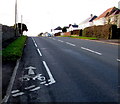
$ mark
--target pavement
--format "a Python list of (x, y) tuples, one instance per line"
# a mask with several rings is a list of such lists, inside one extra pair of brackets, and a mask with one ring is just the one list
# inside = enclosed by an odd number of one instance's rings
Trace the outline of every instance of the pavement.
[[(53, 38), (29, 38), (27, 42), (27, 46), (25, 48), (23, 56), (20, 63), (20, 67), (18, 69), (17, 76), (18, 78), (16, 78), (15, 83), (13, 87), (12, 91), (19, 89), (19, 91), (21, 86), (23, 91), (23, 85), (24, 84), (24, 88), (34, 85), (32, 84), (34, 83), (37, 89), (41, 88), (43, 89), (37, 92), (25, 90), (23, 96), (22, 96), (18, 98), (13, 98), (11, 94), (10, 96), (9, 103), (12, 104), (13, 100), (15, 102), (21, 102), (21, 99), (25, 99), (22, 101), (33, 102), (39, 102), (37, 101), (46, 102), (90, 102), (101, 101), (105, 102), (109, 101), (112, 102), (116, 101), (115, 87), (117, 83), (116, 82), (116, 76), (117, 56), (113, 56), (117, 54), (118, 53), (113, 50), (116, 50), (118, 44), (120, 44), (120, 41), (116, 40), (91, 40), (94, 42), (86, 41), (82, 40), (81, 43), (77, 38), (75, 43), (75, 39), (65, 38), (51, 37)], [(50, 83), (41, 84), (41, 86), (39, 86), (40, 81), (38, 77), (37, 80), (33, 82), (30, 79), (30, 83), (24, 83), (20, 83), (19, 79), (20, 78), (27, 73), (24, 69), (29, 67), (32, 66), (36, 68), (37, 70), (33, 72), (33, 71), (30, 72), (36, 75), (38, 75), (36, 73), (42, 74), (46, 79), (49, 82), (48, 80), (50, 79), (52, 84), (50, 85), (49, 86), (49, 90), (46, 85)], [(6, 82), (3, 90), (3, 95), (6, 95), (5, 94), (9, 80), (12, 75), (13, 70), (15, 66), (15, 63), (10, 64), (9, 62), (9, 66), (7, 63), (3, 63), (3, 67), (2, 69), (4, 74), (3, 79), (7, 79), (7, 81), (3, 81), (3, 83)], [(88, 47), (92, 47), (93, 46), (94, 50), (103, 51), (108, 51), (103, 54), (107, 56), (107, 58), (104, 57), (99, 59), (98, 58), (101, 53), (88, 49)], [(52, 69), (52, 74), (56, 77), (50, 77), (51, 73), (48, 67), (50, 66), (50, 69)], [(79, 52), (78, 47), (82, 44), (81, 49), (84, 50)], [(98, 55), (97, 57), (95, 54), (95, 56), (90, 53), (85, 52), (87, 51), (92, 52)], [(96, 69), (100, 69), (101, 71), (96, 72)], [(10, 72), (6, 71), (4, 71), (10, 68)], [(101, 68), (106, 70), (105, 74), (102, 69)], [(92, 58), (92, 57), (97, 60), (95, 62)], [(86, 67), (86, 62), (87, 64), (90, 68)], [(82, 71), (81, 69), (85, 69), (87, 71)], [(66, 44), (63, 45), (62, 42), (63, 44), (66, 40)], [(92, 45), (96, 43), (96, 44), (100, 46)], [(44, 50), (43, 56), (41, 52), (42, 51), (43, 52)], [(58, 41), (54, 43), (55, 39), (56, 40)], [(44, 70), (48, 69), (48, 71), (47, 72)], [(108, 45), (106, 44), (111, 44), (112, 46)], [(106, 81), (103, 81), (105, 77)], [(29, 95), (29, 99), (27, 96), (25, 95)], [(89, 82), (86, 80), (90, 79)], [(61, 45), (58, 43), (60, 41)], [(76, 51), (73, 51), (73, 47), (74, 49)], [(88, 57), (84, 56), (86, 55), (90, 57)], [(78, 69), (81, 67), (80, 71)], [(75, 78), (77, 77), (75, 76), (81, 76), (79, 77)], [(83, 84), (81, 86), (81, 83), (85, 83)], [(77, 45), (77, 48), (74, 47)], [(73, 71), (76, 70), (76, 73)], [(111, 76), (113, 77), (111, 80)], [(109, 49), (105, 48), (108, 47)], [(94, 74), (90, 73), (93, 72)], [(97, 68), (94, 67), (97, 66)], [(101, 75), (98, 74), (101, 73)], [(100, 44), (103, 43), (102, 45)], [(35, 48), (38, 47), (37, 49)], [(83, 64), (78, 64), (81, 63)], [(115, 71), (112, 70), (114, 69)], [(57, 74), (56, 72), (57, 69)], [(70, 96), (73, 95), (75, 96)], [(97, 97), (95, 96), (98, 95)]]

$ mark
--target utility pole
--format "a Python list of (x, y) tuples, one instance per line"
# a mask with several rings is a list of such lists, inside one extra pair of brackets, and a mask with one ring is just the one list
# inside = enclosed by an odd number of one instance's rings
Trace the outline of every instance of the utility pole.
[(17, 35), (18, 31), (17, 33), (18, 28), (17, 21), (17, 0), (15, 2), (15, 36), (17, 36)]
[(23, 19), (23, 15), (21, 15), (21, 35), (23, 35), (22, 32), (22, 25)]

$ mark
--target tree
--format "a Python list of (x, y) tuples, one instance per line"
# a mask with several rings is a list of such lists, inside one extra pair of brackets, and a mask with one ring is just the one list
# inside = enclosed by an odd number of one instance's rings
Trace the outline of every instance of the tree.
[(15, 25), (17, 26), (15, 27), (17, 27), (20, 34), (22, 35), (24, 31), (28, 31), (28, 30), (26, 25), (22, 23), (23, 24), (19, 23)]
[(63, 27), (62, 32), (67, 32), (67, 27)]

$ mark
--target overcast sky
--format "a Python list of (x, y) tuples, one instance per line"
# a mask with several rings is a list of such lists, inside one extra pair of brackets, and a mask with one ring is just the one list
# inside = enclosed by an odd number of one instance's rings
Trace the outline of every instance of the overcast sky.
[[(18, 22), (21, 22), (21, 15), (23, 15), (23, 24), (24, 22), (27, 26), (29, 31), (28, 30), (27, 34), (32, 35), (37, 35), (38, 33), (50, 31), (52, 29), (56, 28), (57, 26), (61, 26), (61, 27), (76, 23), (77, 24), (81, 23), (84, 19), (88, 18), (90, 15), (91, 14), (99, 16), (102, 13), (107, 9), (116, 6), (114, 7), (118, 7), (118, 1), (120, 1), (120, 0), (18, 0)], [(0, 13), (0, 23), (6, 25), (10, 26), (14, 25), (15, 21), (15, 0), (1, 0)]]

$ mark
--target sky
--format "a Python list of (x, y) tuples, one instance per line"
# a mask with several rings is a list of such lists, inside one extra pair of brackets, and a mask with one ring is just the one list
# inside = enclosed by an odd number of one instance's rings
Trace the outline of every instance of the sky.
[[(99, 16), (102, 13), (109, 8), (114, 7), (118, 7), (118, 3), (120, 0), (17, 0), (17, 4), (18, 4), (17, 9), (17, 22), (21, 22), (21, 15), (23, 16), (23, 20), (22, 18), (23, 23), (27, 25), (28, 29), (28, 32), (24, 34), (29, 35), (37, 35), (42, 32), (50, 32), (51, 29), (55, 29), (56, 27), (61, 26), (62, 27), (67, 26), (70, 24), (75, 24), (73, 23), (79, 24), (87, 18), (90, 17), (91, 14)], [(15, 21), (15, 2), (16, 0), (1, 0), (0, 13), (0, 22), (1, 24), (10, 26), (14, 25)]]

